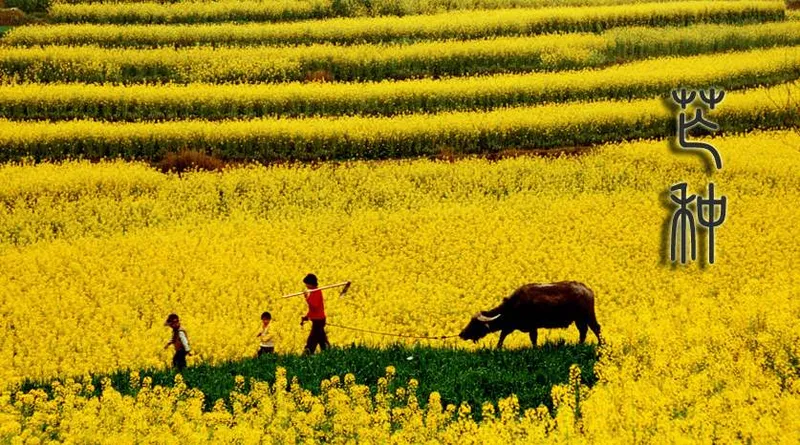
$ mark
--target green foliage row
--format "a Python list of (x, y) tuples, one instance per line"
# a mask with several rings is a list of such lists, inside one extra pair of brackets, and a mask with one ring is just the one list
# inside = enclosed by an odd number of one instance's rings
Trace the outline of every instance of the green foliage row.
[(800, 44), (800, 20), (744, 26), (722, 25), (702, 25), (661, 29), (626, 27), (595, 34), (550, 35), (531, 37), (510, 37), (460, 42), (426, 42), (407, 45), (361, 45), (345, 47), (330, 45), (317, 45), (297, 47), (213, 48), (108, 49), (92, 47), (49, 46), (42, 48), (6, 48), (0, 52), (0, 82), (15, 82), (159, 83), (166, 82), (248, 83), (294, 81), (306, 81), (317, 77), (337, 81), (372, 81), (426, 77), (455, 76), (591, 68), (654, 57), (691, 55)]
[(18, 8), (27, 13), (40, 12), (46, 12), (50, 7), (54, 0), (3, 0), (3, 4), (8, 8)]
[[(419, 380), (420, 403), (424, 406), (430, 393), (436, 391), (441, 394), (442, 404), (468, 402), (476, 414), (483, 402), (492, 402), (512, 394), (517, 394), (521, 410), (537, 407), (542, 404), (552, 409), (550, 390), (553, 385), (568, 383), (570, 364), (580, 365), (583, 383), (593, 385), (596, 380), (593, 372), (596, 356), (595, 345), (568, 345), (563, 342), (547, 343), (538, 348), (507, 350), (484, 349), (473, 352), (464, 350), (426, 347), (406, 347), (397, 345), (381, 349), (353, 345), (341, 348), (334, 348), (309, 357), (290, 354), (276, 354), (215, 365), (203, 364), (187, 368), (182, 374), (187, 387), (200, 389), (205, 395), (205, 409), (210, 410), (217, 399), (227, 400), (235, 384), (235, 376), (240, 375), (246, 377), (245, 391), (249, 386), (249, 378), (274, 383), (276, 367), (285, 367), (290, 382), (295, 376), (303, 388), (318, 394), (322, 380), (350, 373), (355, 374), (357, 383), (369, 385), (374, 395), (378, 379), (385, 375), (387, 366), (394, 366), (397, 372), (392, 387), (406, 386), (411, 378)], [(124, 395), (134, 395), (138, 391), (130, 386), (129, 371), (121, 370), (109, 375), (96, 375), (91, 377), (99, 395), (101, 381), (107, 376), (114, 387)], [(140, 377), (151, 377), (153, 385), (172, 386), (176, 374), (173, 370), (139, 370)], [(38, 388), (53, 392), (49, 382), (26, 381), (19, 389), (26, 391)]]

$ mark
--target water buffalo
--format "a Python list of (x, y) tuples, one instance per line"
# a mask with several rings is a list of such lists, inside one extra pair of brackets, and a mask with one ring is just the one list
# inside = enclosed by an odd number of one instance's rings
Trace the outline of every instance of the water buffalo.
[(535, 283), (527, 284), (517, 289), (498, 306), (488, 311), (482, 311), (475, 315), (459, 335), (461, 339), (477, 341), (492, 332), (501, 331), (497, 347), (501, 349), (506, 336), (515, 330), (528, 332), (533, 346), (537, 345), (537, 328), (565, 328), (574, 322), (580, 334), (580, 344), (586, 340), (587, 328), (591, 329), (601, 344), (600, 326), (596, 319), (594, 305), (594, 293), (584, 284), (572, 281), (564, 281), (553, 283)]

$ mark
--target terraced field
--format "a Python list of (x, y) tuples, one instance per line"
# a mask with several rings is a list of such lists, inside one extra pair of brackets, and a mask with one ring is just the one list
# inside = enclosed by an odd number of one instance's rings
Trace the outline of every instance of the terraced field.
[[(0, 137), (5, 147), (0, 159), (56, 160), (74, 156), (94, 159), (108, 156), (157, 161), (169, 152), (191, 146), (227, 159), (261, 161), (406, 157), (442, 153), (494, 153), (506, 149), (543, 148), (619, 141), (634, 137), (667, 137), (672, 112), (660, 102), (674, 85), (700, 87), (711, 85), (735, 91), (720, 117), (727, 132), (794, 126), (797, 113), (784, 106), (794, 90), (779, 87), (798, 78), (798, 21), (787, 19), (781, 1), (694, 2), (626, 4), (601, 3), (576, 7), (514, 4), (512, 9), (457, 9), (424, 17), (358, 17), (276, 23), (206, 23), (150, 25), (73, 23), (54, 12), (64, 24), (17, 27), (3, 37), (0, 55), (0, 90), (5, 98), (0, 108)], [(236, 8), (240, 2), (190, 3), (151, 5), (187, 13), (198, 8)], [(79, 7), (97, 13), (144, 4), (58, 4), (54, 11)], [(289, 11), (285, 3), (247, 3), (275, 11)]]
[[(800, 441), (800, 299), (796, 298), (800, 188), (800, 16), (781, 1), (486, 0), (350, 1), (306, 0), (136, 1), (114, 2), (73, 0), (52, 3), (19, 1), (37, 23), (9, 28), (0, 39), (0, 382), (0, 442), (142, 443), (518, 443), (551, 442), (588, 443), (795, 443)], [(475, 344), (454, 337), (476, 311), (491, 308), (523, 282), (582, 280), (594, 290), (606, 345), (577, 345), (576, 329), (540, 331), (541, 350), (528, 351), (528, 335), (511, 334), (507, 352), (492, 352), (496, 334)], [(668, 262), (669, 185), (682, 181), (703, 196), (710, 181), (729, 199), (728, 219), (717, 231), (717, 264), (676, 266)], [(714, 135), (692, 130), (692, 138), (713, 142), (725, 159), (725, 168), (709, 175), (700, 157), (673, 149), (676, 113), (669, 92), (681, 88), (726, 90), (725, 100), (705, 115), (722, 127)], [(294, 291), (309, 270), (326, 282), (354, 281), (347, 297), (326, 294), (332, 344), (345, 347), (310, 358), (298, 356), (308, 331), (297, 323), (306, 306), (278, 296)], [(195, 346), (188, 370), (179, 376), (170, 371), (163, 317), (179, 312)], [(253, 360), (258, 315), (271, 310), (278, 357)], [(224, 170), (162, 173), (188, 150), (214, 157), (203, 165)]]

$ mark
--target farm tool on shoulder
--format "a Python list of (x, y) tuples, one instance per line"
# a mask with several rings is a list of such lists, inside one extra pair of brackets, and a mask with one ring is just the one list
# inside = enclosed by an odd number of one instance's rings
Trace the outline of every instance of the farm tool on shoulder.
[[(328, 285), (317, 288), (313, 290), (323, 290), (335, 288), (342, 287), (339, 296), (340, 298), (344, 296), (348, 291), (351, 285), (350, 280), (345, 282)], [(307, 295), (311, 290), (305, 290), (303, 291), (285, 295), (281, 297), (282, 299), (294, 297), (303, 295)]]

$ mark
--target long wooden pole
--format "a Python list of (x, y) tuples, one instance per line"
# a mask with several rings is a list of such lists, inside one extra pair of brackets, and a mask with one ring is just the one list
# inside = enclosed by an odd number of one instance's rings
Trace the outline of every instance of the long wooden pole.
[(308, 289), (308, 290), (295, 293), (282, 296), (281, 298), (287, 298), (304, 295), (314, 290), (322, 290), (344, 286), (348, 286), (350, 283), (349, 281), (345, 282), (319, 287), (315, 289)]

